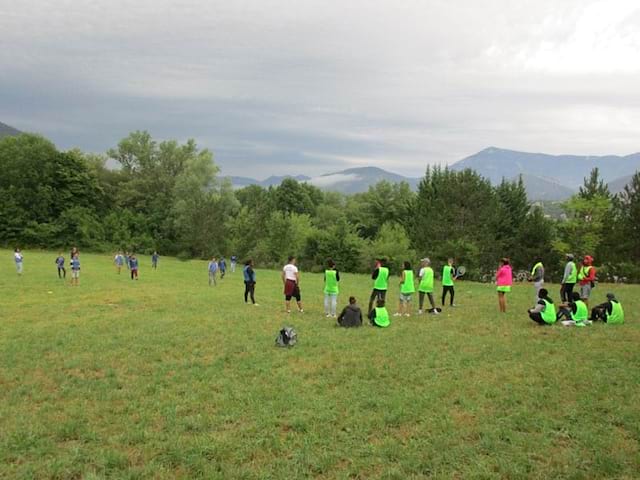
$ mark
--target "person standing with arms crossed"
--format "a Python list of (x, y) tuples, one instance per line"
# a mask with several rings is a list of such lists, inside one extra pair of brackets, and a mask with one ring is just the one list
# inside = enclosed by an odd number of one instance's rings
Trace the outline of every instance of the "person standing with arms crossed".
[(376, 260), (375, 268), (371, 277), (374, 281), (373, 289), (370, 297), (367, 314), (372, 311), (374, 300), (380, 300), (385, 301), (388, 288), (389, 269), (386, 266), (386, 259), (381, 258)]
[(301, 297), (299, 285), (300, 277), (298, 269), (296, 265), (297, 261), (296, 256), (290, 256), (288, 259), (288, 263), (283, 268), (281, 275), (284, 287), (285, 303), (286, 313), (290, 313), (290, 302), (292, 297), (296, 299), (299, 314), (304, 312), (301, 300)]

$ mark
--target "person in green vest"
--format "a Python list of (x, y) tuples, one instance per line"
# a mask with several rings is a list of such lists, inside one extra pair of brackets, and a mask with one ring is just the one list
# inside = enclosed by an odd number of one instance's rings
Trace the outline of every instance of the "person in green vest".
[(587, 305), (582, 300), (579, 292), (572, 292), (572, 301), (568, 303), (560, 305), (559, 311), (557, 315), (557, 321), (565, 317), (570, 322), (562, 322), (566, 325), (572, 324), (578, 327), (583, 327), (590, 323), (588, 319), (589, 313)]
[(409, 261), (405, 261), (403, 264), (403, 271), (401, 275), (399, 303), (398, 310), (393, 316), (400, 316), (404, 314), (405, 316), (409, 317), (411, 313), (411, 304), (412, 296), (415, 292), (414, 273)]
[(595, 285), (596, 277), (596, 270), (593, 264), (594, 258), (589, 255), (585, 255), (581, 263), (577, 276), (577, 281), (579, 282), (581, 298), (588, 307), (591, 292)]
[(563, 277), (561, 284), (561, 291), (560, 289), (561, 300), (564, 302), (570, 302), (572, 298), (573, 289), (577, 280), (577, 269), (576, 265), (574, 261), (574, 255), (570, 253), (566, 255), (567, 262), (565, 266)]
[(340, 276), (335, 263), (332, 259), (328, 259), (328, 267), (324, 273), (324, 304), (325, 316), (328, 318), (332, 317), (336, 318), (337, 301), (339, 290), (339, 286)]
[(372, 326), (386, 328), (390, 326), (390, 316), (388, 311), (385, 306), (385, 301), (381, 299), (378, 299), (375, 308), (369, 312), (368, 317)]
[(555, 306), (552, 299), (548, 295), (548, 291), (542, 287), (538, 293), (538, 297), (536, 306), (528, 311), (530, 319), (541, 325), (553, 325), (557, 320), (556, 314), (557, 315)]
[(449, 258), (447, 264), (443, 267), (442, 276), (442, 287), (443, 287), (441, 303), (444, 307), (447, 293), (449, 293), (450, 297), (450, 306), (455, 308), (454, 299), (455, 292), (454, 287), (454, 283), (456, 279), (456, 270), (453, 258)]
[(431, 262), (429, 258), (423, 258), (421, 261), (421, 268), (419, 272), (419, 284), (418, 288), (419, 298), (419, 307), (418, 314), (423, 314), (423, 308), (425, 295), (427, 295), (431, 306), (430, 313), (437, 314), (442, 310), (436, 307), (433, 295), (434, 285), (434, 272), (431, 266)]
[(544, 284), (544, 277), (545, 271), (541, 256), (535, 259), (536, 262), (532, 268), (530, 276), (530, 281), (532, 281), (534, 285), (535, 295), (535, 302), (540, 298), (539, 293)]
[(376, 260), (375, 268), (371, 277), (374, 282), (373, 287), (368, 306), (368, 312), (371, 312), (374, 300), (386, 300), (386, 295), (388, 288), (389, 270), (386, 266), (386, 259), (381, 258)]
[(601, 320), (606, 323), (611, 324), (624, 324), (624, 311), (622, 306), (613, 293), (607, 293), (606, 297), (608, 301), (596, 306), (592, 309), (590, 318), (592, 321)]

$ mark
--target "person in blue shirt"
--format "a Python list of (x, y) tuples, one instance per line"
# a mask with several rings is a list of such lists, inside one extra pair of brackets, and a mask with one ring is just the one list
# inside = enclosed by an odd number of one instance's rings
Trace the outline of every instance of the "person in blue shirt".
[(71, 286), (79, 286), (80, 266), (80, 262), (78, 253), (75, 253), (70, 263), (71, 269)]
[(157, 251), (154, 251), (151, 258), (152, 262), (152, 269), (157, 269), (158, 262), (159, 258), (159, 253), (158, 255)]
[(245, 304), (248, 304), (248, 296), (250, 296), (253, 305), (258, 306), (255, 300), (256, 271), (253, 268), (253, 261), (250, 259), (245, 262), (243, 270), (243, 274), (245, 286), (244, 298)]
[[(119, 252), (115, 255), (114, 259), (114, 263), (116, 267), (117, 273), (119, 274), (121, 273), (121, 269), (124, 263), (124, 257), (122, 253), (123, 252)], [(128, 264), (127, 267), (128, 269)]]
[(64, 265), (65, 263), (65, 259), (62, 252), (61, 251), (59, 255), (56, 259), (55, 262), (57, 266), (57, 270), (59, 279), (65, 279), (66, 277), (66, 270)]
[(216, 260), (216, 257), (212, 257), (210, 262), (208, 264), (209, 286), (214, 285), (212, 286), (216, 286), (216, 277), (218, 268), (218, 264)]
[(226, 271), (226, 262), (224, 257), (222, 256), (218, 264), (220, 272), (220, 279), (223, 279), (225, 275)]
[(232, 255), (230, 258), (231, 266), (230, 264), (231, 270), (231, 272), (234, 273), (236, 269), (237, 260), (237, 256), (236, 255)]
[(139, 265), (137, 257), (133, 253), (129, 258), (129, 264), (131, 279), (134, 280), (132, 279), (138, 280), (138, 265)]

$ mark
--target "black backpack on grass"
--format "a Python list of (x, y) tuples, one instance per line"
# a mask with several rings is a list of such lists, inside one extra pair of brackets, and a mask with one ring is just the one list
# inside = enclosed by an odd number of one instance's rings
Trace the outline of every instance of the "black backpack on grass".
[(297, 334), (293, 328), (285, 326), (279, 332), (275, 340), (276, 346), (284, 347), (288, 347), (293, 346), (297, 343)]

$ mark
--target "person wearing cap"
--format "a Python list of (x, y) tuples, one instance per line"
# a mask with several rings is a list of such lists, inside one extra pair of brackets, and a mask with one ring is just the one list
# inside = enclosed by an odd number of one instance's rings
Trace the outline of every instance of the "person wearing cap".
[(593, 266), (593, 258), (589, 255), (585, 255), (578, 273), (577, 278), (579, 282), (581, 299), (588, 305), (588, 301), (595, 281), (596, 270)]
[(622, 306), (613, 293), (608, 293), (606, 296), (608, 301), (594, 307), (591, 312), (591, 321), (601, 320), (606, 323), (611, 324), (624, 324), (624, 311)]
[(567, 262), (565, 266), (563, 278), (561, 284), (560, 294), (562, 302), (570, 302), (572, 298), (573, 289), (577, 280), (577, 268), (574, 261), (574, 255), (569, 253), (566, 256)]
[(548, 291), (542, 287), (538, 293), (538, 297), (536, 306), (528, 311), (530, 319), (541, 325), (553, 325), (557, 320), (555, 306), (552, 299), (548, 295)]
[(439, 314), (441, 310), (435, 306), (435, 303), (433, 295), (434, 285), (434, 272), (431, 266), (431, 262), (429, 258), (426, 257), (421, 260), (421, 268), (418, 275), (419, 279), (418, 294), (419, 292), (419, 308), (418, 313), (423, 314), (423, 308), (425, 295), (427, 295), (431, 306), (430, 313)]
[(530, 276), (530, 281), (534, 282), (535, 296), (535, 302), (540, 298), (539, 293), (544, 284), (544, 275), (545, 271), (543, 263), (541, 257), (536, 257), (536, 262), (532, 268)]

